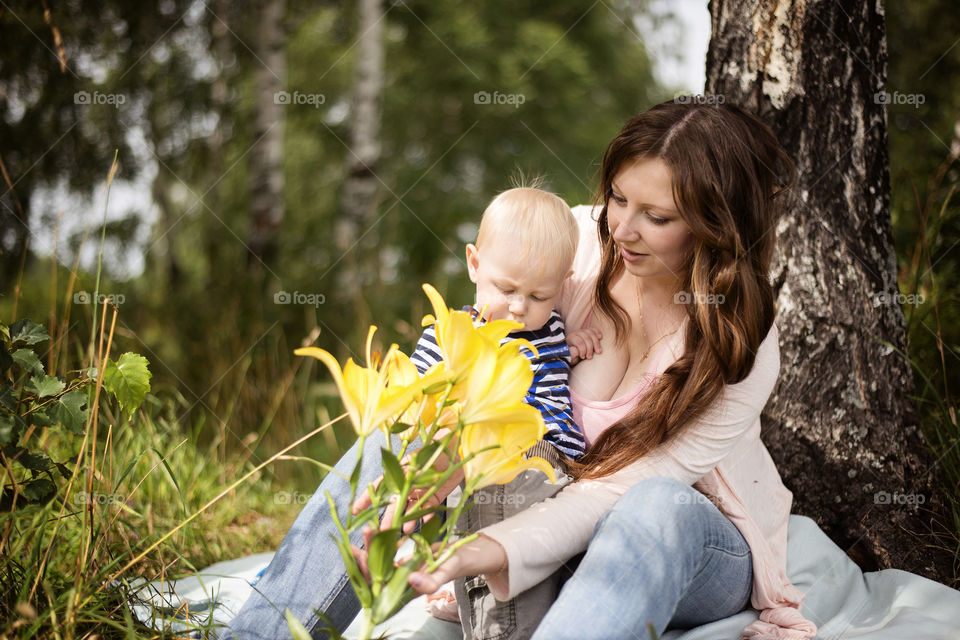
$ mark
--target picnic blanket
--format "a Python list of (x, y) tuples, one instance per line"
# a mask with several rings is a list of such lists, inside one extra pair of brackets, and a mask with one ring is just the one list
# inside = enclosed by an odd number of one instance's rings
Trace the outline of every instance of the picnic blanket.
[[(917, 575), (894, 569), (865, 573), (809, 518), (792, 514), (788, 530), (788, 576), (794, 584), (808, 595), (802, 613), (819, 627), (817, 638), (824, 640), (960, 640), (960, 592)], [(198, 624), (225, 623), (237, 612), (272, 557), (271, 552), (218, 563), (175, 583), (144, 583), (139, 586), (140, 603), (133, 607), (134, 613), (142, 622), (158, 629), (165, 626), (189, 635), (189, 627), (182, 622), (187, 615)], [(425, 596), (413, 600), (391, 620), (377, 628), (377, 632), (387, 632), (392, 640), (460, 640), (463, 635), (458, 624), (440, 621), (426, 613)], [(663, 640), (738, 640), (741, 630), (757, 618), (757, 613), (749, 609), (734, 616), (688, 630), (671, 630), (662, 635)], [(344, 636), (353, 638), (358, 625), (356, 620)]]

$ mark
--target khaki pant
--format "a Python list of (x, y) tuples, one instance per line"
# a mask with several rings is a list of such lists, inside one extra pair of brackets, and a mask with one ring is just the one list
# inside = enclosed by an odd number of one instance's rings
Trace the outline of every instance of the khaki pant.
[[(506, 602), (500, 602), (494, 599), (481, 575), (457, 579), (454, 585), (465, 640), (525, 640), (531, 637), (541, 620), (556, 598), (563, 583), (571, 572), (562, 568), (549, 578)], [(571, 479), (566, 473), (566, 466), (563, 459), (551, 445), (541, 441), (528, 452), (527, 456), (536, 455), (544, 458), (555, 468), (557, 483), (553, 485), (544, 473), (538, 470), (527, 470), (505, 485), (492, 485), (479, 490), (473, 494), (474, 505), (461, 515), (458, 525), (459, 530), (472, 532), (505, 519), (540, 501), (555, 495)]]

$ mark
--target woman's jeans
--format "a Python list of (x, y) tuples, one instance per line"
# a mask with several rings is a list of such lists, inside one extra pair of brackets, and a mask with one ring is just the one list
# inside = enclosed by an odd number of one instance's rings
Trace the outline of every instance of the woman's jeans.
[(668, 628), (690, 628), (736, 614), (748, 605), (752, 584), (751, 555), (747, 544), (732, 522), (702, 494), (682, 483), (669, 478), (652, 478), (641, 482), (626, 492), (598, 524), (588, 548), (579, 565), (533, 635), (534, 640), (608, 640), (648, 638), (647, 624), (651, 622), (658, 635)]
[[(659, 634), (668, 627), (688, 628), (738, 613), (748, 604), (752, 579), (750, 551), (736, 528), (717, 508), (691, 487), (670, 479), (653, 478), (630, 489), (600, 521), (583, 559), (534, 634), (534, 639), (614, 640), (618, 638), (646, 638), (646, 621), (651, 621)], [(344, 516), (351, 491), (347, 479), (356, 460), (356, 444), (326, 477), (294, 523), (247, 602), (219, 637), (260, 640), (291, 637), (284, 615), (288, 608), (316, 638), (327, 638), (319, 629), (327, 626), (316, 612), (324, 612), (339, 630), (345, 629), (360, 610), (332, 536), (336, 534), (324, 492), (329, 491)], [(359, 486), (365, 486), (381, 474), (379, 449), (385, 439), (378, 431), (367, 438)], [(353, 543), (360, 547), (362, 534), (357, 530)]]
[[(315, 612), (324, 612), (339, 631), (345, 630), (361, 609), (347, 577), (341, 556), (333, 537), (339, 535), (330, 516), (329, 506), (325, 493), (329, 491), (338, 509), (341, 521), (345, 520), (350, 498), (349, 478), (357, 459), (356, 443), (327, 475), (305, 506), (282, 542), (270, 564), (236, 617), (231, 620), (228, 629), (220, 629), (218, 637), (245, 640), (288, 639), (292, 637), (284, 614), (287, 608), (317, 638), (325, 639), (327, 634), (320, 632), (328, 625)], [(363, 488), (382, 474), (380, 449), (386, 440), (381, 432), (375, 430), (365, 441), (363, 463), (357, 487)], [(362, 533), (359, 529), (351, 534), (353, 545), (362, 546)], [(395, 454), (399, 448), (399, 439), (393, 437), (393, 448)]]

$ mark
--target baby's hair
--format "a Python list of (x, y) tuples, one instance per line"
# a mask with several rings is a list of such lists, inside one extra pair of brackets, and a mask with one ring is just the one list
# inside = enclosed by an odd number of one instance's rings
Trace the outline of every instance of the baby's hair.
[(501, 242), (507, 239), (519, 242), (521, 247), (518, 258), (522, 260), (532, 257), (543, 273), (549, 271), (565, 275), (570, 268), (576, 251), (579, 233), (576, 221), (569, 207), (559, 196), (539, 188), (543, 178), (528, 180), (519, 175), (520, 184), (497, 195), (483, 213), (476, 243), (479, 250), (489, 243)]

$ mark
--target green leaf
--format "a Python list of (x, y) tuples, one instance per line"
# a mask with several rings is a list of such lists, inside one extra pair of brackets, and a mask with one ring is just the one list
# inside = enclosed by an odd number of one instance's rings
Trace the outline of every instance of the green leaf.
[(4, 374), (13, 364), (13, 360), (5, 344), (0, 341), (0, 374)]
[(35, 409), (31, 411), (27, 417), (29, 424), (35, 425), (41, 427), (49, 427), (55, 424), (48, 415), (46, 408), (41, 409)]
[(39, 398), (53, 396), (61, 392), (67, 385), (55, 376), (44, 375), (32, 376), (25, 388), (28, 392), (36, 394)]
[(40, 478), (31, 481), (23, 485), (22, 490), (22, 494), (32, 502), (37, 503), (47, 503), (56, 493), (56, 487), (53, 482), (45, 478)]
[(15, 419), (15, 417), (5, 412), (0, 412), (0, 444), (13, 444), (18, 438), (18, 431)]
[(28, 319), (22, 319), (9, 326), (11, 344), (23, 343), (27, 345), (31, 345), (48, 340), (49, 336), (45, 328), (32, 322)]
[(13, 387), (6, 385), (0, 385), (0, 406), (5, 407), (12, 412), (16, 409), (17, 400), (16, 400)]
[(12, 358), (15, 364), (27, 371), (34, 374), (41, 375), (44, 373), (44, 368), (41, 362), (35, 353), (29, 349), (24, 348), (16, 351), (12, 354)]
[(368, 551), (368, 569), (374, 588), (374, 596), (376, 597), (377, 585), (386, 582), (392, 574), (394, 567), (393, 561), (397, 550), (397, 544), (400, 534), (400, 529), (392, 528), (376, 533), (370, 543)]
[(122, 355), (116, 363), (108, 359), (103, 372), (103, 386), (116, 397), (122, 410), (131, 414), (139, 407), (150, 388), (150, 373), (147, 359), (138, 354), (127, 352)]
[(364, 607), (370, 607), (372, 603), (372, 597), (369, 584), (367, 583), (356, 562), (356, 560), (350, 547), (342, 538), (334, 538), (336, 543), (352, 586), (360, 604)]
[(33, 453), (22, 447), (5, 446), (3, 450), (4, 455), (9, 459), (11, 459), (28, 470), (40, 472), (47, 471), (53, 467), (54, 463), (49, 456), (41, 452)]
[(372, 618), (374, 623), (378, 624), (387, 620), (418, 594), (407, 583), (409, 575), (420, 565), (420, 560), (412, 559), (406, 564), (395, 568), (394, 572), (376, 599), (373, 607)]
[(384, 480), (393, 494), (400, 494), (405, 482), (404, 472), (399, 462), (394, 454), (389, 450), (385, 448), (381, 448), (382, 461), (384, 472)]
[(87, 403), (87, 393), (78, 389), (74, 389), (60, 397), (49, 410), (51, 418), (68, 430), (77, 435), (82, 435), (88, 415), (89, 409), (84, 407)]
[(8, 325), (4, 323), (0, 322), (0, 341), (5, 342), (10, 342), (10, 333)]
[(285, 615), (288, 626), (293, 640), (311, 640), (311, 636), (304, 626), (292, 613), (289, 609), (286, 609)]
[[(441, 529), (445, 523), (444, 518), (440, 515), (436, 514), (420, 527), (419, 535), (426, 541), (428, 545), (438, 540), (440, 536)], [(442, 506), (439, 510), (446, 510)]]

